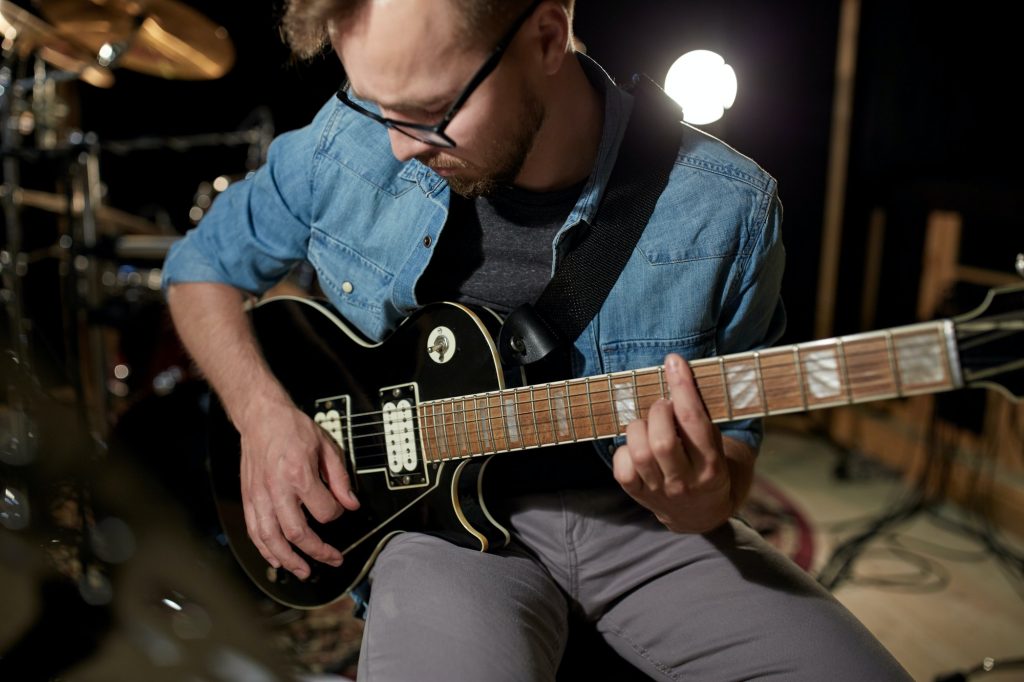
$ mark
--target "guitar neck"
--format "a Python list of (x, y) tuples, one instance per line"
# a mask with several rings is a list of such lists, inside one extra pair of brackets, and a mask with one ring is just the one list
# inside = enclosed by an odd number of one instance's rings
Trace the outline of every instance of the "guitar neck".
[[(952, 321), (944, 320), (794, 345), (698, 360), (691, 363), (697, 386), (713, 423), (806, 411), (956, 389), (963, 386)], [(427, 461), (441, 461), (621, 436), (632, 420), (645, 417), (656, 400), (670, 396), (663, 366), (659, 366), (421, 403), (418, 408), (420, 430)]]

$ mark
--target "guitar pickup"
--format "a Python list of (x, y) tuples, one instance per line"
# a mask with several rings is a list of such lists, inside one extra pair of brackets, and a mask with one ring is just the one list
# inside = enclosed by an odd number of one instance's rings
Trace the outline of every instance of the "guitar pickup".
[(416, 384), (405, 384), (380, 389), (381, 419), (385, 444), (387, 464), (386, 472), (389, 488), (403, 488), (423, 486), (427, 483), (426, 468), (420, 445), (418, 417), (418, 397)]
[(350, 458), (353, 451), (353, 445), (351, 441), (351, 413), (350, 409), (351, 401), (349, 395), (341, 395), (319, 399), (314, 402), (313, 421), (322, 427)]

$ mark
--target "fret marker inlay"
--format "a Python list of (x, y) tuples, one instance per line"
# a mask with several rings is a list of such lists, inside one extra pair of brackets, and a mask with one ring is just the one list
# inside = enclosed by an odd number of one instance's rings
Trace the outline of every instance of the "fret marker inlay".
[(911, 336), (897, 336), (895, 340), (897, 351), (897, 361), (900, 368), (901, 380), (904, 385), (908, 384), (915, 385), (935, 383), (945, 380), (945, 375), (943, 368), (945, 360), (942, 347), (937, 341), (929, 339), (924, 341), (918, 334)]
[(757, 372), (754, 364), (742, 362), (728, 364), (728, 392), (730, 404), (735, 411), (757, 406), (759, 401), (759, 392)]
[(615, 413), (618, 418), (618, 422), (620, 426), (626, 426), (630, 423), (638, 418), (637, 407), (634, 397), (634, 392), (633, 381), (630, 377), (617, 380), (613, 383), (614, 389)]
[(809, 351), (804, 354), (804, 371), (807, 385), (812, 395), (818, 399), (832, 398), (840, 395), (842, 382), (840, 377), (837, 357), (832, 349)]
[(520, 441), (516, 402), (514, 394), (504, 398), (504, 406), (506, 427), (510, 441)]

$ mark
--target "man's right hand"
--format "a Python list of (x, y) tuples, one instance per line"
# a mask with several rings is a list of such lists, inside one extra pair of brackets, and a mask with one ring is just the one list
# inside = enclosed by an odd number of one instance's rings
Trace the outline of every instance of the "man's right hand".
[(303, 580), (311, 574), (306, 561), (295, 551), (296, 547), (313, 559), (335, 566), (341, 565), (342, 552), (323, 541), (310, 527), (303, 512), (304, 506), (318, 522), (326, 523), (339, 517), (345, 509), (354, 510), (360, 506), (351, 489), (351, 482), (345, 467), (341, 450), (322, 428), (292, 404), (262, 400), (253, 403), (238, 427), (241, 437), (241, 494), (249, 536), (264, 558), (274, 567), (283, 567)]
[(309, 576), (309, 566), (294, 547), (316, 560), (336, 566), (341, 562), (341, 552), (323, 542), (310, 528), (302, 507), (321, 523), (336, 519), (344, 509), (354, 510), (358, 507), (340, 450), (327, 434), (296, 406), (269, 369), (258, 346), (243, 305), (246, 294), (228, 285), (205, 282), (172, 283), (167, 293), (170, 310), (179, 336), (221, 399), (223, 406), (241, 435), (241, 491), (246, 522), (250, 538), (266, 560), (276, 568), (283, 567), (303, 579)]

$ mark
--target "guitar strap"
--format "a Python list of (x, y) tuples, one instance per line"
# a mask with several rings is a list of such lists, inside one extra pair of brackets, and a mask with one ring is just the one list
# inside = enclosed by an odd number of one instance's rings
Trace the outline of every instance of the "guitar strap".
[(555, 350), (568, 347), (596, 315), (632, 253), (667, 182), (677, 156), (683, 130), (679, 105), (648, 77), (641, 74), (634, 76), (628, 89), (634, 96), (633, 109), (609, 180), (592, 225), (584, 222), (577, 226), (582, 235), (579, 242), (562, 260), (548, 284), (534, 304), (524, 304), (510, 312), (499, 333), (499, 349), (502, 360), (507, 366), (532, 364), (549, 356)]

